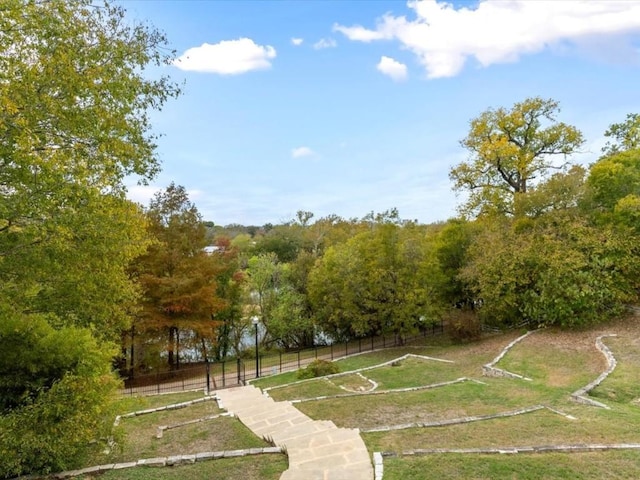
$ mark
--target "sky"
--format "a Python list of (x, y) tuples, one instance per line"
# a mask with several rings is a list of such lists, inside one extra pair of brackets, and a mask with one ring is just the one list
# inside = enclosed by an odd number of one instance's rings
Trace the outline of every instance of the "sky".
[(470, 121), (489, 108), (509, 107), (529, 97), (552, 98), (560, 103), (559, 120), (579, 128), (587, 140), (581, 152), (570, 159), (585, 166), (598, 159), (608, 126), (640, 111), (640, 0), (486, 0), (466, 2), (375, 0), (258, 0), (252, 1), (120, 0), (132, 22), (147, 22), (166, 33), (177, 60), (160, 72), (183, 84), (183, 94), (152, 115), (154, 131), (161, 134), (157, 150), (163, 172), (148, 186), (129, 185), (129, 198), (146, 205), (154, 193), (174, 182), (185, 187), (204, 219), (220, 225), (235, 223), (249, 225), (279, 224), (294, 219), (298, 210), (313, 212), (315, 220), (331, 214), (350, 219), (397, 208), (401, 218), (430, 223), (454, 217), (465, 196), (453, 191), (448, 171), (470, 157), (459, 141), (467, 135)]

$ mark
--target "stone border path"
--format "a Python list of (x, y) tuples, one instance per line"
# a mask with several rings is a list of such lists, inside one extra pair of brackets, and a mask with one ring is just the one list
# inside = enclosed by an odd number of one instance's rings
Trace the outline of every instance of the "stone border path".
[(281, 480), (373, 480), (374, 472), (368, 451), (357, 429), (338, 428), (332, 421), (315, 421), (298, 410), (289, 402), (277, 402), (265, 395), (255, 386), (243, 386), (218, 391), (217, 395), (220, 408), (224, 408), (242, 421), (254, 433), (286, 451), (289, 459), (289, 469), (282, 474)]

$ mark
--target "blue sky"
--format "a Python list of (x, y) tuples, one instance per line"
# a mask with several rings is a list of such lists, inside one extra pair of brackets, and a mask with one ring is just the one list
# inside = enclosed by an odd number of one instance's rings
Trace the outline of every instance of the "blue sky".
[(574, 160), (585, 165), (597, 159), (607, 126), (640, 109), (640, 1), (521, 0), (468, 2), (336, 1), (184, 1), (121, 0), (132, 20), (149, 22), (165, 32), (179, 59), (162, 72), (184, 84), (184, 94), (153, 116), (155, 130), (163, 135), (157, 147), (163, 170), (150, 187), (130, 185), (130, 197), (146, 205), (153, 192), (174, 182), (185, 187), (204, 218), (221, 225), (232, 223), (260, 225), (292, 220), (299, 209), (314, 212), (316, 219), (333, 213), (348, 219), (397, 207), (402, 218), (428, 223), (453, 217), (461, 200), (451, 189), (448, 171), (469, 156), (458, 143), (467, 133), (470, 120), (488, 108), (508, 107), (528, 97), (539, 96), (561, 102), (560, 120), (580, 128), (588, 142)]

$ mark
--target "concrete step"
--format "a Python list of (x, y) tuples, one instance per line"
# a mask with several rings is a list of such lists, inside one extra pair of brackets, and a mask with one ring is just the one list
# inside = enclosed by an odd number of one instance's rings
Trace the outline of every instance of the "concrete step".
[(338, 428), (331, 420), (314, 421), (295, 408), (290, 402), (277, 402), (263, 394), (253, 385), (217, 391), (220, 406), (233, 413), (250, 429), (258, 436), (272, 440), (276, 445), (286, 448), (289, 459), (289, 469), (282, 474), (281, 480), (373, 480), (373, 469), (369, 454), (357, 429)]

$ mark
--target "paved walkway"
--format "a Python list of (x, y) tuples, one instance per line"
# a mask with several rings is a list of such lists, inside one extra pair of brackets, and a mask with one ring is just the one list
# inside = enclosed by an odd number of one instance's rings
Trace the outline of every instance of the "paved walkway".
[(372, 464), (366, 447), (357, 429), (338, 428), (330, 421), (314, 421), (299, 411), (288, 401), (278, 402), (262, 394), (260, 390), (252, 385), (216, 391), (220, 407), (232, 412), (251, 430), (257, 435), (287, 450), (290, 468), (281, 475), (281, 480), (372, 480), (374, 476)]

